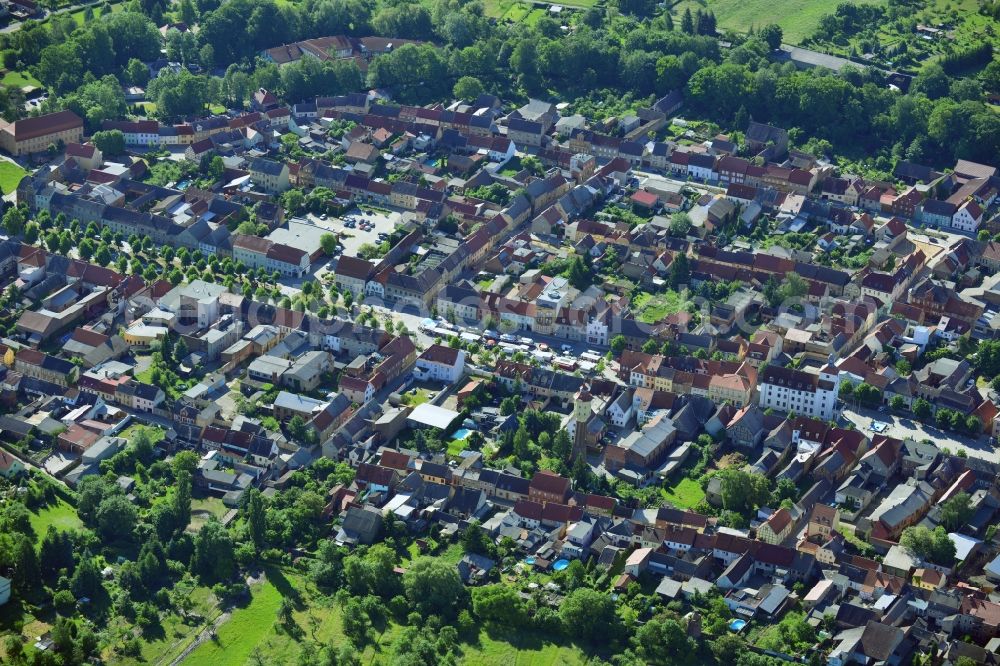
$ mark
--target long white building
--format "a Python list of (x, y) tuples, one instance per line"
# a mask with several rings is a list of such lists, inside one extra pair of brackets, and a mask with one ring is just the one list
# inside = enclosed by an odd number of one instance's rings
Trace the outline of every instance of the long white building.
[(834, 415), (837, 397), (836, 377), (825, 373), (815, 374), (793, 369), (768, 365), (760, 375), (759, 384), (759, 406), (763, 409), (771, 409), (824, 420), (831, 420)]

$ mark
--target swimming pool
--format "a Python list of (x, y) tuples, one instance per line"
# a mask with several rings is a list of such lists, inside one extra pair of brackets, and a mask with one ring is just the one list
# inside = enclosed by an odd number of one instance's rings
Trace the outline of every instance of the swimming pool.
[(535, 561), (535, 557), (528, 557), (523, 561), (528, 565), (534, 565)]
[(570, 564), (568, 560), (564, 559), (558, 559), (553, 563), (552, 567), (554, 571), (561, 571), (566, 569)]
[(729, 624), (729, 629), (734, 632), (740, 632), (746, 626), (747, 622), (743, 619), (738, 618), (732, 620)]
[(472, 431), (467, 428), (462, 428), (458, 430), (453, 434), (453, 440), (464, 440), (468, 438)]

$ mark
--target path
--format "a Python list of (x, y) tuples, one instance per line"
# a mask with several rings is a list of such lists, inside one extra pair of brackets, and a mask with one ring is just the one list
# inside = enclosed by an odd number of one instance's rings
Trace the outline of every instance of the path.
[(206, 641), (214, 637), (217, 629), (229, 619), (231, 615), (230, 611), (225, 611), (216, 617), (211, 626), (204, 629), (192, 643), (185, 648), (183, 652), (174, 659), (169, 666), (176, 666), (182, 662), (188, 655)]

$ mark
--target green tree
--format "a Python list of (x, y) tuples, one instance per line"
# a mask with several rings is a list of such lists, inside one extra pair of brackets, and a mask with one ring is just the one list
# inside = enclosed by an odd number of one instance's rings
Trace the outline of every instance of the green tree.
[(320, 236), (320, 244), (323, 251), (327, 256), (333, 256), (339, 244), (337, 238), (332, 234), (327, 233)]
[(192, 568), (205, 582), (217, 582), (229, 580), (235, 570), (234, 544), (231, 537), (223, 525), (213, 518), (208, 521), (195, 535)]
[(473, 76), (462, 76), (456, 82), (453, 88), (453, 96), (457, 99), (469, 101), (473, 101), (483, 94), (485, 89), (481, 81), (477, 78)]
[(259, 550), (263, 549), (266, 545), (266, 520), (264, 498), (258, 489), (251, 489), (248, 493), (244, 509), (246, 514), (246, 519), (249, 535), (255, 547)]
[(625, 337), (619, 334), (613, 337), (610, 341), (610, 350), (613, 356), (619, 357), (625, 349), (627, 345), (627, 341)]
[(102, 130), (94, 133), (92, 137), (93, 142), (103, 155), (110, 156), (122, 155), (125, 151), (125, 141), (124, 134), (119, 130), (116, 129), (112, 130)]
[(96, 517), (98, 530), (105, 539), (114, 541), (118, 539), (131, 540), (137, 521), (137, 513), (135, 505), (122, 495), (113, 495), (103, 500), (97, 508)]
[(769, 49), (773, 51), (778, 50), (781, 46), (783, 35), (782, 28), (776, 24), (771, 23), (766, 25), (761, 28), (758, 34), (759, 38), (767, 45)]
[(682, 252), (678, 252), (674, 256), (669, 268), (668, 282), (670, 285), (671, 289), (677, 290), (683, 285), (688, 284), (690, 277), (690, 264), (687, 255)]
[(635, 640), (639, 653), (651, 664), (686, 664), (690, 663), (694, 653), (695, 643), (688, 635), (684, 627), (676, 620), (669, 618), (658, 617), (647, 622), (636, 631)]
[(956, 531), (966, 524), (972, 516), (974, 512), (974, 508), (971, 503), (971, 498), (967, 493), (961, 492), (955, 495), (940, 505), (940, 516), (941, 524), (949, 531)]
[(912, 404), (912, 410), (915, 416), (920, 419), (926, 419), (931, 415), (933, 410), (930, 402), (922, 398), (917, 398)]
[(465, 594), (464, 587), (455, 567), (439, 559), (424, 557), (413, 562), (404, 575), (403, 582), (407, 600), (424, 615), (437, 615), (448, 618), (457, 616), (458, 607)]
[(512, 587), (504, 585), (490, 585), (472, 589), (472, 599), (473, 609), (477, 617), (484, 622), (507, 628), (517, 628), (523, 625), (527, 620), (526, 608), (517, 591)]
[(620, 621), (616, 612), (615, 602), (609, 595), (584, 587), (575, 590), (565, 597), (559, 609), (559, 615), (567, 635), (580, 640), (590, 641), (605, 640), (616, 637), (620, 630)]
[(3, 225), (6, 232), (11, 236), (18, 236), (24, 231), (26, 220), (23, 210), (19, 207), (13, 206), (6, 211), (3, 218)]

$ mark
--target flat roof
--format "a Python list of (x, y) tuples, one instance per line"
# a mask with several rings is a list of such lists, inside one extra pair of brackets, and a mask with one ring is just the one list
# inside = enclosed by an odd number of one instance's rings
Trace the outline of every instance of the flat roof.
[(408, 417), (409, 421), (416, 424), (441, 429), (445, 429), (455, 421), (460, 416), (459, 412), (427, 403), (423, 403), (415, 408)]

